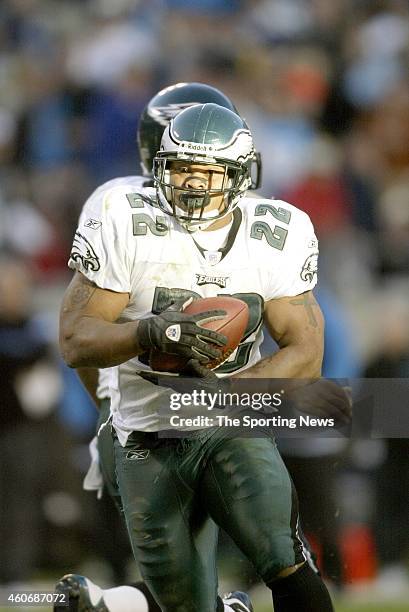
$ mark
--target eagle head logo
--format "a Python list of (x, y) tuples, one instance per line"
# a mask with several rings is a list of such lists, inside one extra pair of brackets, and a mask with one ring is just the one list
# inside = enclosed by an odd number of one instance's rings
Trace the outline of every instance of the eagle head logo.
[(69, 261), (80, 262), (84, 270), (89, 271), (89, 270), (96, 271), (100, 270), (100, 261), (89, 241), (82, 234), (77, 231), (75, 235)]

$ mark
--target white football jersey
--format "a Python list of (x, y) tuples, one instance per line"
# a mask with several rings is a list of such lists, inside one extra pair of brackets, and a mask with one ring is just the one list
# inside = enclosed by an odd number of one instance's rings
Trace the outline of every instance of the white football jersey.
[[(129, 303), (121, 315), (119, 323), (145, 318), (159, 313), (170, 305), (176, 297), (213, 297), (219, 295), (233, 295), (247, 302), (250, 313), (249, 322), (241, 343), (225, 362), (215, 370), (219, 376), (228, 375), (251, 366), (260, 359), (259, 347), (263, 338), (261, 329), (265, 301), (286, 296), (294, 296), (312, 289), (317, 281), (318, 244), (311, 221), (306, 213), (283, 201), (244, 197), (234, 211), (232, 223), (223, 247), (206, 250), (202, 245), (213, 241), (207, 232), (189, 233), (172, 218), (164, 214), (157, 206), (155, 189), (141, 187), (141, 177), (126, 177), (107, 183), (95, 191), (84, 207), (74, 239), (69, 264), (101, 288), (130, 294)], [(133, 430), (154, 431), (169, 427), (169, 422), (162, 424), (159, 412), (161, 405), (169, 406), (170, 389), (154, 385), (138, 376), (138, 371), (150, 369), (145, 356), (139, 356), (110, 369), (110, 392), (113, 423), (121, 443), (125, 445), (128, 434)]]

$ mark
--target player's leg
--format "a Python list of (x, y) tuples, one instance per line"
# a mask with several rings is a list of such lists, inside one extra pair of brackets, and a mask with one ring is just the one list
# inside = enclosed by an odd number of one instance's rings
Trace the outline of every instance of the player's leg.
[(342, 587), (342, 562), (339, 547), (339, 522), (337, 518), (335, 492), (335, 463), (339, 458), (339, 454), (315, 457), (302, 456), (286, 456), (284, 461), (291, 475), (298, 494), (303, 527), (307, 533), (314, 534), (318, 540), (321, 552), (321, 561), (323, 573), (338, 587)]
[[(216, 612), (217, 585), (215, 563), (216, 534), (214, 525), (210, 520), (205, 509), (198, 504), (193, 490), (180, 480), (177, 474), (177, 465), (181, 455), (177, 453), (178, 444), (174, 441), (158, 440), (155, 435), (133, 432), (124, 448), (115, 440), (115, 456), (119, 487), (125, 516), (134, 554), (145, 582), (164, 612), (191, 612), (196, 609), (205, 612)], [(197, 547), (202, 542), (207, 544), (207, 558), (203, 558)]]
[[(100, 458), (101, 471), (102, 471), (104, 482), (108, 492), (122, 513), (122, 505), (117, 480), (115, 468), (115, 455), (113, 439), (110, 424), (103, 426), (107, 421), (109, 417), (109, 400), (101, 402), (100, 415), (98, 426), (98, 447)], [(217, 580), (215, 561), (215, 550), (217, 545), (218, 529), (215, 523), (211, 519), (207, 519), (203, 527), (194, 534), (194, 544), (197, 552), (202, 561), (202, 566), (204, 569), (202, 576), (202, 580), (210, 584), (214, 584)], [(155, 612), (155, 606), (152, 602), (153, 599), (143, 582), (133, 586), (144, 592), (149, 604), (149, 612)]]
[(298, 535), (298, 507), (297, 498), (290, 478), (273, 440), (268, 437), (226, 439), (215, 444), (203, 481), (204, 500), (212, 517), (231, 537), (249, 559), (272, 592), (276, 612), (292, 612), (299, 609), (305, 612), (331, 612), (333, 609), (327, 589), (321, 579), (306, 562), (302, 542)]
[[(67, 594), (69, 602), (69, 607), (56, 604), (53, 612), (110, 612), (125, 612), (129, 610), (133, 612), (162, 612), (146, 586), (143, 582), (119, 586), (108, 589), (103, 589), (84, 576), (77, 574), (67, 574), (58, 581), (55, 590), (56, 594)], [(103, 476), (104, 488), (114, 502), (117, 509), (122, 516), (121, 500), (116, 478), (114, 448), (109, 419), (110, 411), (110, 403), (108, 399), (101, 401), (97, 426), (98, 438), (97, 442), (99, 465)]]

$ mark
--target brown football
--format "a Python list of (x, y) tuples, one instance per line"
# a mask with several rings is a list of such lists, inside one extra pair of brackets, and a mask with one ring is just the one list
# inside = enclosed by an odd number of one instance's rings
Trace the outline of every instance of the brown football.
[[(217, 296), (219, 297), (203, 298), (195, 300), (185, 308), (184, 312), (188, 314), (195, 314), (211, 310), (218, 309), (224, 310), (226, 314), (223, 318), (203, 324), (203, 327), (220, 333), (227, 337), (227, 344), (221, 348), (223, 354), (219, 360), (214, 360), (205, 365), (212, 370), (225, 361), (235, 349), (241, 341), (249, 320), (249, 310), (247, 304), (242, 300), (228, 296)], [(186, 364), (186, 359), (176, 355), (152, 351), (150, 357), (150, 365), (153, 371), (180, 372)]]

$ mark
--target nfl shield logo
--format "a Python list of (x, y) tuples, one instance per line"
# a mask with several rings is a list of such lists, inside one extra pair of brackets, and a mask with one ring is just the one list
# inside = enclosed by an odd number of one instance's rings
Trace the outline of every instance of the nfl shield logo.
[(205, 258), (210, 265), (216, 265), (220, 262), (222, 255), (223, 254), (219, 251), (205, 251), (204, 256), (205, 254)]
[(181, 329), (179, 324), (175, 324), (170, 326), (166, 329), (165, 334), (167, 338), (175, 342), (179, 342), (181, 335)]

